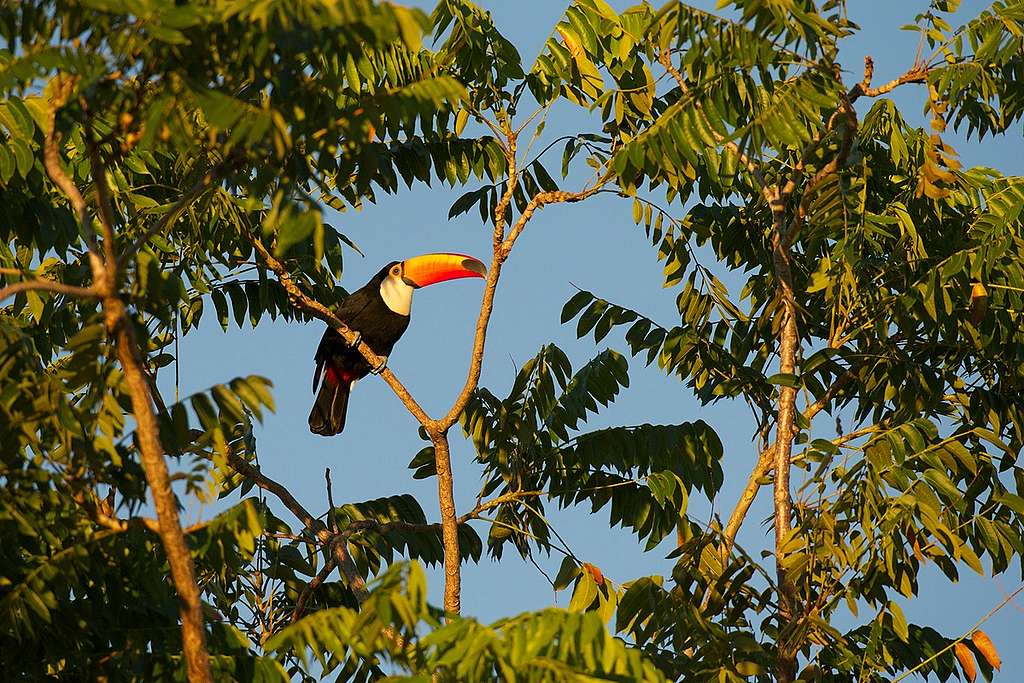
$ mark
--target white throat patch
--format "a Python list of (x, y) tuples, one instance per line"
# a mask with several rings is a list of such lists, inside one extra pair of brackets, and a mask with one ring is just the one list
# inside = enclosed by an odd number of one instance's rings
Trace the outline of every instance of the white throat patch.
[(387, 307), (393, 312), (400, 315), (409, 316), (411, 309), (411, 305), (414, 288), (406, 283), (399, 277), (394, 277), (389, 274), (383, 281), (380, 286), (380, 293)]

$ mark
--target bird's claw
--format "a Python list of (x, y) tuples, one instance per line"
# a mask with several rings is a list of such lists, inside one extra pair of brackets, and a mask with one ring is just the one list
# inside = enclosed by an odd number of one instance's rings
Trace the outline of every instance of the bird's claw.
[(347, 344), (351, 348), (357, 348), (360, 343), (362, 339), (361, 332), (355, 330), (355, 337)]
[(372, 368), (371, 372), (376, 375), (379, 375), (385, 369), (387, 364), (388, 358), (387, 356), (383, 356), (377, 366)]

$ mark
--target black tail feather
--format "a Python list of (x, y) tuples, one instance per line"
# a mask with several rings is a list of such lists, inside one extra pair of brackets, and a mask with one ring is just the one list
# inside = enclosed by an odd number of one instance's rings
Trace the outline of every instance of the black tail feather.
[(324, 380), (320, 388), (308, 419), (309, 428), (312, 433), (329, 436), (341, 433), (345, 425), (348, 401), (351, 387), (346, 381), (337, 383)]

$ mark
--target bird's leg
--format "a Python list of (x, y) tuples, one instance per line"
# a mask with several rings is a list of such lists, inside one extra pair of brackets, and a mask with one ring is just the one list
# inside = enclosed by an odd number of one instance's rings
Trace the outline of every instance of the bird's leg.
[(388, 358), (387, 356), (382, 356), (380, 362), (377, 366), (372, 368), (371, 371), (373, 374), (378, 375), (385, 369), (387, 364)]
[(355, 329), (355, 335), (354, 339), (347, 343), (350, 348), (357, 348), (362, 339), (361, 334), (362, 333)]

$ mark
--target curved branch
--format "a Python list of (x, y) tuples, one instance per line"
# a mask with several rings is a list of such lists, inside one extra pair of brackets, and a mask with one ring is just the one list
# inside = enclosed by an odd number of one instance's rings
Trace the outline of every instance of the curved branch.
[(902, 85), (912, 83), (922, 83), (926, 81), (928, 73), (928, 68), (926, 64), (916, 64), (900, 76), (876, 88), (871, 88), (870, 84), (873, 74), (874, 65), (871, 56), (865, 56), (865, 62), (864, 79), (850, 90), (848, 97), (851, 103), (855, 101), (861, 96), (870, 97), (877, 97), (887, 93)]
[(447, 431), (459, 418), (479, 382), (488, 326), (493, 307), (493, 302), (502, 266), (508, 257), (521, 234), (537, 209), (553, 204), (578, 202), (600, 192), (611, 176), (606, 174), (593, 186), (577, 192), (557, 191), (548, 191), (539, 193), (530, 200), (506, 237), (496, 243), (492, 262), (488, 273), (479, 316), (477, 321), (474, 342), (468, 374), (462, 390), (445, 416), (436, 421), (440, 430)]
[(302, 504), (298, 502), (286, 487), (265, 475), (257, 468), (229, 450), (226, 460), (231, 468), (251, 481), (258, 487), (275, 495), (303, 525), (308, 532), (314, 535), (322, 544), (331, 548), (334, 563), (339, 567), (357, 601), (361, 604), (368, 598), (368, 591), (365, 582), (358, 572), (344, 542), (335, 542), (336, 538), (327, 527), (309, 512)]
[[(242, 231), (267, 265), (276, 275), (280, 283), (285, 289), (291, 303), (308, 314), (321, 320), (330, 326), (350, 344), (357, 339), (357, 334), (343, 321), (324, 305), (305, 294), (298, 285), (286, 267), (268, 251), (260, 238), (246, 231)], [(429, 430), (433, 424), (433, 421), (404, 385), (386, 366), (380, 375), (420, 424)], [(378, 367), (385, 359), (377, 355), (364, 341), (360, 341), (356, 348), (372, 367)]]
[(59, 75), (54, 82), (56, 86), (48, 107), (47, 130), (44, 138), (43, 153), (43, 164), (50, 178), (70, 202), (78, 220), (79, 229), (87, 247), (95, 287), (102, 287), (105, 271), (95, 233), (92, 227), (92, 218), (83, 196), (75, 184), (62, 168), (58, 147), (58, 137), (56, 131), (56, 114), (65, 103), (74, 85), (74, 80), (65, 80)]
[(66, 195), (77, 215), (83, 237), (88, 245), (93, 281), (90, 293), (101, 298), (106, 331), (112, 341), (123, 372), (137, 429), (140, 458), (157, 513), (158, 534), (165, 551), (173, 584), (179, 598), (183, 650), (189, 681), (213, 681), (206, 643), (200, 590), (196, 582), (192, 558), (178, 515), (177, 500), (173, 491), (144, 370), (142, 354), (135, 335), (132, 321), (116, 289), (117, 273), (113, 219), (109, 207), (104, 167), (95, 148), (86, 136), (89, 145), (90, 171), (96, 187), (100, 218), (103, 224), (106, 260), (100, 254), (88, 209), (81, 192), (61, 166), (55, 130), (56, 112), (65, 104), (74, 83), (57, 78), (55, 94), (49, 102), (48, 123), (44, 144), (44, 165), (51, 180)]
[(225, 169), (226, 161), (208, 170), (189, 190), (187, 190), (178, 200), (158, 221), (121, 253), (118, 262), (122, 266), (128, 259), (140, 249), (156, 234), (163, 231), (181, 212), (187, 205), (196, 199), (212, 186), (215, 181), (219, 180)]

